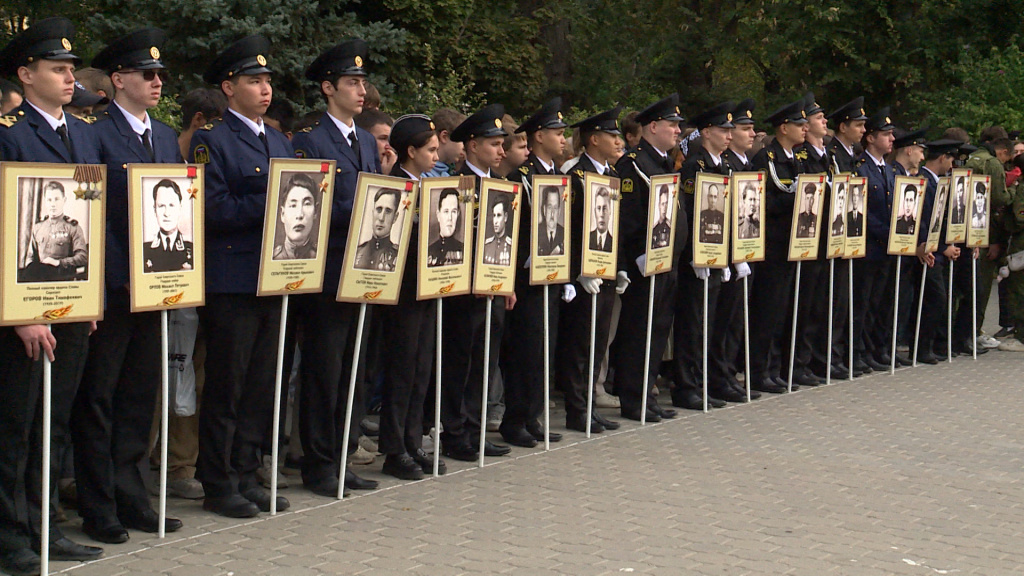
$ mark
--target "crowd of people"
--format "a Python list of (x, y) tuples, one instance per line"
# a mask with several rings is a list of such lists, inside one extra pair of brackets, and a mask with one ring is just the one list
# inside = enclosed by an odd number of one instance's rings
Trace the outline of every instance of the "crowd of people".
[[(391, 119), (366, 76), (370, 46), (356, 38), (326, 49), (304, 72), (323, 94), (324, 110), (295, 118), (289, 106), (272, 98), (272, 46), (263, 36), (249, 36), (223, 48), (202, 75), (210, 87), (183, 96), (180, 134), (151, 116), (169, 76), (160, 55), (166, 35), (151, 27), (111, 40), (84, 70), (73, 50), (74, 27), (63, 17), (32, 22), (0, 54), (0, 149), (1, 161), (107, 165), (105, 310), (102, 322), (2, 327), (0, 340), (0, 569), (12, 575), (39, 574), (41, 478), (40, 387), (43, 355), (53, 363), (52, 519), (73, 503), (88, 538), (107, 545), (126, 542), (130, 531), (157, 532), (160, 526), (142, 470), (150, 459), (161, 368), (159, 313), (130, 311), (127, 166), (136, 163), (204, 163), (206, 294), (190, 359), (196, 371), (198, 414), (169, 418), (170, 494), (202, 500), (205, 511), (243, 519), (272, 509), (268, 475), (281, 300), (256, 297), (270, 158), (317, 158), (337, 162), (327, 246), (281, 243), (273, 257), (327, 252), (323, 293), (293, 296), (284, 360), (293, 398), (284, 469), (296, 469), (306, 490), (333, 499), (340, 489), (373, 490), (378, 483), (341, 467), (342, 453), (366, 464), (383, 453), (382, 473), (412, 481), (432, 472), (434, 449), (448, 459), (467, 461), (563, 438), (543, 425), (546, 367), (564, 403), (565, 430), (596, 433), (619, 428), (609, 409), (626, 419), (654, 422), (678, 416), (674, 408), (705, 409), (776, 394), (918, 362), (934, 364), (952, 355), (1024, 350), (1014, 328), (1023, 327), (1024, 145), (994, 125), (972, 146), (964, 129), (950, 128), (937, 140), (895, 127), (885, 106), (868, 111), (862, 98), (827, 109), (811, 93), (765, 115), (751, 99), (720, 104), (683, 119), (676, 94), (622, 116), (620, 106), (567, 125), (556, 97), (519, 124), (495, 103), (467, 116), (449, 108)], [(565, 174), (570, 181), (571, 230), (556, 222), (558, 196), (536, 190), (541, 208), (522, 201), (519, 219), (542, 218), (541, 255), (569, 251), (571, 281), (553, 290), (529, 283), (530, 225), (520, 225), (519, 253), (510, 253), (510, 237), (485, 248), (484, 260), (517, 266), (514, 296), (446, 298), (441, 319), (434, 302), (416, 298), (417, 261), (446, 266), (473, 253), (450, 236), (460, 218), (457, 196), (438, 201), (439, 238), (423, 256), (411, 242), (397, 305), (372, 307), (363, 334), (357, 334), (359, 305), (335, 301), (359, 173), (421, 178), (457, 175), (531, 183), (534, 175)], [(919, 237), (916, 256), (888, 255), (892, 210), (905, 210), (894, 186), (897, 174), (926, 179), (922, 214), (930, 215), (940, 180), (956, 166), (992, 177), (980, 200), (958, 183), (939, 225), (987, 201), (991, 245), (980, 249), (941, 241), (936, 251), (925, 250), (930, 227), (899, 219), (895, 232)], [(694, 190), (701, 173), (724, 176), (757, 170), (764, 174), (764, 193), (745, 187), (737, 223), (739, 238), (764, 237), (765, 260), (712, 268), (695, 261), (692, 230), (699, 225), (701, 242), (729, 242), (720, 203), (728, 191), (710, 188), (703, 205)], [(803, 261), (798, 283), (788, 252), (791, 236), (815, 236), (815, 228), (868, 236), (866, 256), (831, 267), (823, 240), (817, 258)], [(826, 174), (826, 189), (840, 173), (867, 178), (863, 194), (838, 194), (835, 218), (794, 218), (794, 202), (812, 204), (796, 186), (800, 174)], [(152, 263), (192, 264), (192, 245), (172, 230), (149, 246)], [(583, 275), (580, 251), (585, 238), (594, 251), (618, 246), (614, 281)], [(594, 231), (584, 231), (584, 183), (588, 173), (619, 178), (621, 195), (608, 190), (594, 198)], [(55, 520), (48, 535), (52, 559), (90, 560), (104, 551), (66, 539)], [(1002, 331), (993, 337), (976, 331), (997, 278)], [(672, 248), (672, 268), (652, 281), (643, 268), (648, 245)], [(342, 445), (356, 338), (364, 343), (356, 377), (350, 445)], [(384, 248), (358, 247), (363, 268), (396, 267), (393, 244)], [(509, 225), (509, 206), (500, 204), (482, 220), (500, 241)], [(679, 194), (651, 190), (652, 176), (679, 174)], [(433, 404), (435, 347), (442, 346), (441, 402)], [(749, 304), (749, 367), (744, 356), (743, 309)], [(305, 205), (296, 200), (296, 219), (317, 203), (312, 189)], [(60, 259), (67, 242), (40, 255)], [(612, 200), (619, 202), (617, 221), (608, 226)], [(168, 533), (182, 528), (181, 520), (165, 518)], [(176, 201), (168, 185), (162, 196), (161, 205)], [(275, 510), (288, 509), (288, 499), (277, 495)], [(434, 411), (440, 411), (441, 430), (432, 430)], [(481, 430), (497, 436), (478, 445)], [(484, 367), (492, 378), (483, 397)], [(829, 217), (830, 194), (820, 212)]]

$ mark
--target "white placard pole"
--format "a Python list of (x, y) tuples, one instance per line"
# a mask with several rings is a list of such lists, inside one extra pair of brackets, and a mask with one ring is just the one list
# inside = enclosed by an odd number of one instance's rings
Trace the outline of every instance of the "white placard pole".
[(708, 412), (708, 386), (707, 363), (708, 333), (708, 311), (709, 289), (709, 279), (711, 271), (707, 270), (708, 276), (703, 279), (703, 295), (702, 318), (702, 388), (703, 410), (704, 414)]
[(493, 296), (487, 296), (486, 303), (485, 331), (484, 338), (483, 363), (483, 376), (479, 444), (478, 467), (482, 468), (485, 464), (485, 448), (486, 444), (488, 396), (489, 392), (489, 380), (490, 376), (489, 367), (489, 362), (491, 342), (491, 327), (492, 323), (491, 319), (493, 306)]
[(901, 256), (896, 256), (896, 272), (894, 286), (894, 300), (892, 326), (892, 331), (890, 349), (891, 354), (890, 361), (890, 374), (894, 374), (897, 361), (896, 356), (899, 306), (899, 299), (901, 272)]
[(926, 280), (928, 269), (926, 263), (923, 267), (922, 274), (917, 312), (912, 363), (913, 367), (917, 367), (918, 363), (918, 354), (920, 346), (920, 337), (921, 317), (923, 306), (924, 295), (926, 286)]
[(158, 538), (165, 538), (166, 517), (168, 456), (168, 429), (169, 407), (169, 359), (168, 310), (161, 310), (161, 409), (160, 432), (160, 464), (159, 477)]
[(442, 353), (443, 299), (437, 298), (436, 325), (436, 355), (435, 362), (436, 366), (435, 381), (434, 437), (433, 470), (433, 476), (438, 478), (439, 472), (441, 445), (440, 444), (442, 388)]
[[(42, 413), (42, 453), (40, 522), (40, 566), (41, 574), (45, 576), (49, 574), (49, 560), (50, 502), (50, 494), (51, 427), (52, 413), (52, 364), (45, 350), (40, 345), (40, 351), (43, 356)], [(51, 326), (47, 324), (47, 330), (52, 330)]]
[(848, 380), (852, 382), (854, 378), (854, 361), (855, 347), (854, 324), (854, 271), (853, 260), (849, 259), (848, 282), (848, 306), (849, 338), (848, 349), (849, 360), (848, 367), (849, 371), (848, 376)]
[(949, 263), (948, 300), (947, 307), (947, 362), (952, 363), (954, 354), (952, 348), (952, 331), (953, 297), (953, 286), (954, 260), (950, 258)]
[(591, 437), (591, 424), (593, 416), (593, 388), (595, 365), (596, 328), (597, 308), (597, 302), (598, 294), (592, 294), (590, 325), (590, 342), (588, 379), (586, 384), (587, 388), (587, 413), (585, 429), (587, 439)]
[(652, 275), (650, 278), (650, 289), (648, 307), (644, 366), (641, 414), (640, 419), (642, 425), (646, 425), (646, 414), (648, 401), (649, 385), (650, 354), (652, 334), (652, 328), (655, 288), (655, 284), (656, 276)]
[(827, 350), (825, 369), (825, 375), (826, 385), (830, 385), (832, 368), (831, 362), (833, 329), (834, 303), (833, 304), (834, 288), (834, 275), (835, 259), (829, 260), (829, 281), (828, 304)]
[(977, 255), (972, 252), (972, 271), (971, 275), (972, 289), (972, 351), (973, 359), (977, 361), (977, 347), (978, 343), (977, 334), (978, 330), (977, 325)]
[(366, 302), (360, 304), (354, 348), (350, 379), (347, 397), (346, 410), (344, 425), (339, 478), (339, 483), (337, 496), (339, 500), (344, 498), (345, 478), (347, 467), (349, 441), (354, 399), (357, 382), (358, 371), (364, 325), (367, 308)]
[(271, 453), (272, 461), (271, 465), (270, 514), (275, 516), (277, 511), (279, 440), (280, 412), (284, 365), (289, 299), (289, 295), (282, 295), (281, 307), (281, 314), (278, 343), (275, 384), (273, 404), (274, 408), (272, 423), (272, 438)]
[(796, 341), (798, 326), (799, 299), (801, 276), (801, 268), (802, 262), (798, 260), (796, 268), (796, 277), (794, 286), (793, 315), (793, 323), (791, 333), (790, 351), (789, 360), (789, 370), (787, 382), (787, 392), (792, 393), (794, 361), (795, 363)]
[(744, 342), (744, 357), (745, 365), (744, 370), (746, 398), (747, 403), (751, 402), (750, 349), (749, 345), (750, 341), (749, 332), (749, 275), (743, 278), (744, 299), (743, 306)]
[(543, 341), (544, 349), (543, 355), (544, 369), (544, 387), (543, 391), (544, 415), (544, 425), (543, 429), (545, 450), (550, 450), (550, 344), (549, 289), (549, 285), (544, 285), (543, 304), (543, 323), (544, 337)]

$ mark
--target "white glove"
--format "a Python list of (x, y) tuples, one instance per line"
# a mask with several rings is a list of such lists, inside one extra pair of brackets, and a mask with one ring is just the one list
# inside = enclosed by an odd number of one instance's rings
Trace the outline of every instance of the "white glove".
[(747, 262), (742, 262), (737, 264), (733, 264), (736, 270), (736, 279), (739, 280), (745, 278), (751, 274), (751, 270)]
[(646, 259), (646, 253), (639, 255), (635, 260), (639, 269), (641, 273), (645, 273)]
[(572, 301), (576, 296), (576, 290), (574, 286), (571, 283), (563, 285), (562, 290), (562, 300), (568, 303)]
[(722, 281), (725, 282), (729, 282), (731, 278), (731, 271), (729, 267), (727, 267), (723, 269), (723, 274)]
[(600, 278), (596, 278), (586, 277), (581, 274), (577, 279), (577, 281), (588, 294), (595, 295), (599, 293), (602, 281)]
[(697, 278), (701, 280), (705, 280), (709, 278), (710, 272), (707, 267), (702, 267), (696, 266), (692, 260), (691, 265)]
[(531, 261), (532, 256), (528, 256), (524, 263), (523, 269), (529, 269)]
[(997, 282), (1008, 277), (1010, 272), (1009, 268), (1006, 266), (1001, 266), (998, 271)]
[(617, 271), (616, 285), (615, 290), (617, 294), (623, 294), (626, 290), (630, 283), (627, 271)]

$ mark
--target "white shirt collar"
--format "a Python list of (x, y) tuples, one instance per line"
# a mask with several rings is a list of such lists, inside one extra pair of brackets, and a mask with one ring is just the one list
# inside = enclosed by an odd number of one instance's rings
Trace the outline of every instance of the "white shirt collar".
[(467, 160), (465, 163), (467, 167), (468, 167), (477, 175), (483, 178), (491, 178), (491, 174), (489, 168), (486, 173), (482, 171)]
[(420, 177), (413, 174), (404, 168), (404, 167), (400, 169), (411, 179), (417, 181), (421, 178)]
[(789, 159), (793, 159), (794, 157), (794, 153), (791, 149), (787, 149), (784, 147), (780, 146), (787, 157)]
[(818, 154), (820, 156), (824, 157), (826, 153), (826, 150), (824, 146), (820, 147), (810, 144), (810, 145)]
[(59, 126), (66, 125), (66, 114), (62, 112), (61, 118), (55, 118), (35, 105), (29, 100), (26, 97), (25, 101), (41, 115), (55, 132)]
[[(338, 128), (342, 135), (346, 140), (349, 140), (350, 136), (355, 130), (355, 126), (354, 121), (351, 126), (346, 124), (337, 118), (332, 115), (328, 112), (327, 114)], [(358, 141), (358, 135), (357, 138)]]
[(542, 165), (546, 172), (553, 172), (554, 170), (554, 163), (549, 164), (539, 157), (535, 156), (540, 164)]
[(937, 181), (939, 177), (937, 174), (936, 174), (925, 165), (921, 164), (920, 169), (926, 171), (931, 175), (932, 179), (933, 180)]
[(137, 134), (141, 136), (146, 130), (150, 130), (150, 134), (152, 135), (152, 125), (150, 117), (147, 112), (145, 115), (145, 121), (141, 121), (122, 107), (115, 98), (114, 103), (126, 119), (133, 131)]
[(886, 162), (882, 161), (881, 161), (874, 157), (871, 153), (866, 150), (865, 149), (865, 154), (877, 165), (875, 166), (884, 167)]
[(608, 172), (609, 168), (608, 163), (599, 163), (591, 156), (587, 152), (583, 152), (595, 167), (599, 175), (603, 175)]
[(749, 164), (748, 158), (747, 158), (746, 154), (740, 153), (730, 148), (730, 151), (744, 164)]
[(836, 140), (852, 158), (854, 156), (854, 152), (852, 147), (846, 145), (846, 143), (841, 139), (837, 137), (836, 136)]
[(258, 136), (261, 134), (265, 133), (265, 126), (260, 117), (259, 122), (255, 122), (229, 107), (227, 110), (233, 114), (243, 122), (254, 134)]
[(716, 167), (721, 165), (722, 162), (721, 155), (717, 155), (717, 156), (709, 150), (706, 149), (713, 162)]

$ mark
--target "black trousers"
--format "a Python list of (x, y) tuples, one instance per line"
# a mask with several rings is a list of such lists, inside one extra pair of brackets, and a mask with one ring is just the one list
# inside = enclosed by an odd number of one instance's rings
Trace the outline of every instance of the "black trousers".
[(796, 264), (786, 261), (767, 260), (754, 265), (754, 281), (750, 293), (750, 339), (751, 373), (748, 377), (754, 382), (764, 380), (771, 376), (779, 376), (784, 338), (788, 347), (788, 335), (784, 332), (787, 325), (787, 313), (790, 309)]
[[(824, 262), (824, 273), (818, 295), (811, 304), (811, 314), (822, 320), (816, 324), (817, 330), (811, 335), (812, 341), (810, 367), (814, 373), (821, 375), (831, 366), (844, 366), (848, 362), (849, 330), (848, 322), (849, 306), (849, 261), (839, 259)], [(828, 316), (829, 270), (834, 262), (832, 305), (833, 309), (832, 330), (832, 355), (830, 360), (825, 358), (828, 352), (826, 343), (828, 338)]]
[[(39, 537), (40, 523), (42, 460), (42, 361), (33, 361), (27, 357), (23, 343), (12, 327), (0, 328), (0, 553), (29, 548)], [(50, 477), (51, 482), (50, 541), (61, 538), (61, 531), (53, 519), (57, 500), (56, 485), (59, 477), (60, 455), (68, 449), (69, 427), (72, 405), (84, 367), (88, 348), (89, 323), (53, 324), (52, 329), (57, 345), (51, 376), (51, 444)]]
[(880, 260), (859, 259), (854, 261), (854, 282), (855, 298), (854, 324), (855, 354), (862, 357), (867, 354), (878, 356), (888, 354), (892, 329), (893, 292), (894, 261), (891, 257)]
[[(674, 301), (673, 346), (673, 378), (677, 393), (688, 390), (702, 392), (703, 388), (703, 299), (704, 281), (696, 277), (692, 267), (688, 264), (681, 264), (677, 274), (677, 288)], [(712, 344), (715, 331), (715, 313), (718, 308), (720, 292), (722, 285), (720, 271), (712, 271), (708, 281), (708, 357), (709, 387), (712, 379), (710, 375), (716, 373), (716, 362), (720, 370), (722, 365), (720, 359), (713, 360), (715, 352)]]
[[(612, 363), (615, 368), (615, 387), (623, 412), (640, 409), (642, 404), (647, 323), (647, 312), (650, 299), (650, 277), (636, 277), (621, 296), (620, 319), (612, 349)], [(657, 403), (650, 389), (657, 377), (661, 361), (672, 329), (677, 287), (677, 269), (656, 276), (654, 293), (653, 320), (651, 326), (651, 337), (650, 360), (647, 374), (649, 385), (647, 402), (650, 407)]]
[(488, 363), (490, 376), (494, 375), (497, 368), (505, 319), (505, 297), (494, 297), (492, 304), (489, 358), (484, 359), (487, 297), (464, 295), (446, 299), (443, 308), (442, 342), (443, 346), (441, 419), (444, 430), (440, 438), (447, 446), (464, 445), (476, 448), (481, 425), (482, 395), (484, 362)]
[[(587, 410), (588, 387), (594, 384), (588, 380), (592, 305), (594, 296), (585, 292), (580, 285), (574, 283), (577, 293), (575, 298), (561, 307), (557, 342), (556, 375), (557, 386), (565, 395), (565, 407), (567, 418), (585, 417)], [(604, 281), (597, 296), (594, 354), (595, 378), (604, 359), (608, 346), (612, 313), (615, 300), (614, 282)]]
[(436, 348), (437, 302), (433, 300), (416, 301), (416, 272), (407, 268), (397, 305), (384, 307), (379, 312), (383, 327), (383, 348), (385, 352), (384, 375), (380, 422), (379, 449), (383, 454), (394, 455), (413, 452), (422, 447), (424, 408), (426, 395), (434, 376), (434, 357)]
[[(352, 454), (358, 446), (359, 424), (364, 414), (365, 396), (362, 361), (365, 357), (365, 348), (361, 348), (361, 354), (355, 389), (348, 447), (343, 447), (345, 417), (360, 305), (335, 301), (334, 294), (321, 293), (302, 296), (299, 308), (303, 330), (301, 370), (302, 380), (299, 402), (299, 430), (303, 449), (302, 476), (304, 484), (315, 484), (339, 477), (342, 449)], [(372, 307), (368, 307), (363, 333), (364, 343), (369, 324)], [(406, 358), (394, 357), (392, 361), (405, 362)]]
[(820, 355), (824, 355), (826, 344), (819, 336), (827, 327), (829, 271), (828, 261), (822, 260), (813, 260), (801, 262), (800, 302), (797, 318), (798, 322), (794, 363), (794, 373), (809, 372), (812, 368), (812, 360), (817, 349), (821, 349)]
[(945, 352), (946, 344), (945, 340), (940, 338), (946, 331), (948, 301), (946, 267), (945, 260), (936, 260), (935, 265), (930, 268), (919, 266), (914, 280), (920, 287), (920, 274), (926, 274), (923, 295), (924, 299), (921, 314), (918, 353), (923, 354), (931, 353), (936, 349)]
[(206, 306), (201, 309), (202, 319), (208, 335), (206, 377), (199, 419), (199, 449), (196, 478), (202, 481), (207, 498), (228, 496), (258, 485), (256, 470), (260, 467), (261, 443), (272, 420), (277, 348), (281, 316), (281, 298), (243, 294), (208, 294)]
[(152, 508), (138, 464), (146, 457), (154, 410), (161, 383), (161, 365), (160, 348), (160, 312), (131, 313), (128, 290), (109, 290), (104, 318), (91, 338), (84, 375), (73, 406), (71, 425), (80, 515), (104, 527), (127, 515), (137, 515)]
[[(545, 286), (530, 286), (528, 274), (520, 273), (517, 278), (517, 304), (507, 315), (506, 345), (502, 360), (502, 375), (504, 380), (505, 410), (502, 423), (502, 429), (520, 428), (535, 423), (543, 411), (544, 371), (544, 308)], [(558, 284), (546, 287), (547, 293), (549, 328), (549, 361), (554, 364), (558, 325), (558, 305), (562, 287)]]
[[(710, 333), (708, 366), (709, 372), (709, 387), (716, 389), (734, 381), (737, 373), (744, 370), (745, 362), (742, 351), (744, 334), (743, 332), (744, 280), (734, 277), (728, 282), (721, 282), (719, 290), (717, 303), (712, 313), (714, 318)], [(753, 279), (748, 277), (748, 283)]]

